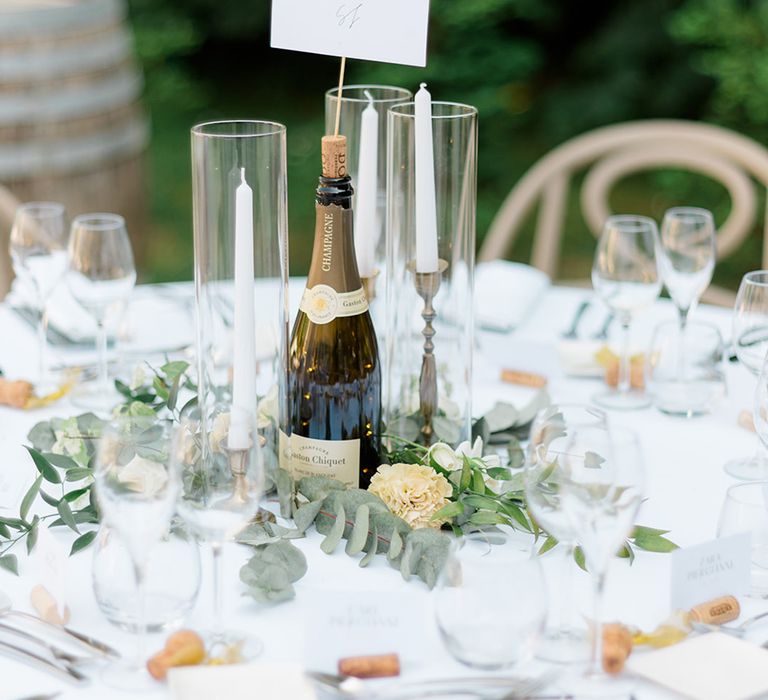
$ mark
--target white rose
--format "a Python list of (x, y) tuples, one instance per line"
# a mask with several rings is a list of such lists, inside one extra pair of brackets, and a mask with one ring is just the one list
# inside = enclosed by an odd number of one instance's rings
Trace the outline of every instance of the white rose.
[(454, 471), (462, 466), (462, 462), (452, 448), (444, 442), (438, 442), (431, 446), (428, 453), (428, 458), (433, 461), (441, 467), (449, 471)]
[(154, 496), (164, 488), (168, 481), (168, 475), (164, 466), (160, 463), (136, 455), (127, 464), (117, 469), (117, 477), (118, 481), (134, 491), (148, 497)]
[(275, 422), (278, 415), (278, 388), (275, 384), (258, 403), (257, 428), (261, 430), (269, 427)]
[(460, 462), (464, 456), (481, 460), (486, 468), (492, 468), (499, 467), (501, 463), (499, 455), (495, 454), (487, 455), (483, 458), (483, 440), (479, 435), (475, 440), (474, 444), (470, 445), (469, 441), (462, 442), (456, 449), (456, 455)]
[(222, 452), (222, 444), (226, 439), (228, 435), (230, 424), (230, 413), (228, 412), (217, 414), (214, 420), (210, 437), (210, 444), (212, 452)]

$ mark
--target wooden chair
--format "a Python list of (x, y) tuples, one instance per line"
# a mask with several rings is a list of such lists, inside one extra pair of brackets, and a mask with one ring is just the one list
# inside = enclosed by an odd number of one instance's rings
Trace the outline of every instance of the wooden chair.
[(15, 196), (6, 188), (0, 184), (0, 300), (3, 299), (9, 290), (13, 276), (9, 252), (9, 237), (16, 209), (19, 203)]
[[(768, 187), (768, 149), (752, 139), (718, 126), (682, 120), (648, 120), (624, 123), (600, 128), (577, 137), (557, 147), (532, 166), (506, 198), (492, 223), (478, 255), (479, 262), (501, 258), (509, 249), (534, 205), (539, 202), (539, 207), (531, 263), (555, 279), (558, 270), (566, 203), (571, 177), (577, 172), (588, 169), (581, 191), (581, 209), (587, 225), (595, 237), (599, 236), (603, 223), (610, 213), (609, 196), (612, 187), (623, 177), (633, 172), (671, 166), (704, 174), (722, 183), (729, 192), (732, 205), (730, 215), (718, 227), (717, 247), (719, 260), (737, 249), (749, 234), (757, 214), (756, 181), (764, 188)], [(712, 303), (733, 304), (734, 295), (731, 291), (710, 287), (704, 298)], [(765, 218), (762, 261), (755, 260), (754, 268), (768, 266), (768, 213)]]

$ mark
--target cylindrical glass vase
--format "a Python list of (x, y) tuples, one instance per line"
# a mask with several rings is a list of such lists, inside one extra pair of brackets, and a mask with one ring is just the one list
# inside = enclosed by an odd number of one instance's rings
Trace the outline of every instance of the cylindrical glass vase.
[[(348, 171), (356, 194), (353, 199), (355, 240), (359, 269), (368, 294), (372, 319), (379, 335), (383, 333), (385, 321), (383, 305), (377, 300), (383, 300), (386, 281), (386, 241), (385, 237), (386, 195), (387, 112), (389, 108), (412, 100), (414, 95), (408, 90), (400, 87), (377, 85), (352, 85), (343, 87), (339, 117), (339, 133), (347, 138)], [(325, 97), (325, 133), (334, 133), (337, 109), (339, 103), (337, 87), (327, 91)]]
[[(192, 129), (192, 151), (198, 382), (198, 404), (202, 434), (210, 434), (221, 406), (239, 406), (257, 417), (267, 480), (267, 491), (272, 487), (278, 463), (279, 435), (287, 417), (288, 261), (286, 153), (286, 128), (281, 124), (263, 121), (223, 121), (200, 124)], [(203, 460), (209, 459), (207, 441), (203, 441)]]
[[(474, 107), (456, 103), (432, 102), (432, 123), (438, 251), (441, 273), (437, 273), (439, 285), (428, 305), (423, 296), (423, 279), (413, 271), (416, 252), (415, 103), (394, 106), (388, 113), (387, 198), (387, 297), (385, 409), (386, 432), (423, 443), (443, 441), (453, 445), (470, 438), (472, 402), (471, 392), (474, 324), (473, 302), (476, 226), (477, 113)], [(431, 419), (425, 417), (423, 379), (427, 356), (431, 351), (434, 355), (437, 381), (436, 403)], [(427, 348), (432, 330), (434, 350)]]

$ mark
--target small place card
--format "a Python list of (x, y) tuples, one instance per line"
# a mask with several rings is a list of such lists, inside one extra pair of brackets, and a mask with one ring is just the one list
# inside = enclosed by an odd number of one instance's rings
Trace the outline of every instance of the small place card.
[(272, 0), (271, 47), (327, 55), (419, 66), (426, 66), (426, 59), (429, 0)]
[(721, 538), (698, 545), (675, 550), (671, 555), (672, 576), (671, 595), (671, 605), (673, 610), (686, 610), (696, 605), (723, 595), (743, 595), (748, 592), (750, 584), (751, 552), (751, 537), (749, 533), (743, 533)]
[(305, 609), (305, 666), (310, 669), (336, 673), (338, 659), (346, 657), (398, 653), (403, 667), (420, 658), (425, 645), (424, 630), (428, 628), (431, 606), (425, 604), (423, 598), (413, 594), (374, 591), (347, 592), (319, 590), (303, 592)]

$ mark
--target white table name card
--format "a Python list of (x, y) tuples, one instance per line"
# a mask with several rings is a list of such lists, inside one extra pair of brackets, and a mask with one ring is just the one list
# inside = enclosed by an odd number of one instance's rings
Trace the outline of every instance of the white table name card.
[(272, 0), (271, 47), (326, 55), (426, 67), (426, 59), (429, 0)]
[(744, 533), (721, 538), (698, 545), (680, 549), (673, 552), (671, 566), (672, 577), (671, 592), (671, 606), (673, 610), (687, 610), (694, 606), (722, 595), (743, 595), (748, 592), (750, 581), (750, 534)]
[(322, 590), (318, 591), (305, 591), (305, 664), (307, 668), (336, 673), (338, 659), (346, 657), (397, 653), (404, 665), (420, 657), (426, 642), (422, 631), (429, 626), (423, 599), (412, 595), (377, 591), (343, 592)]

